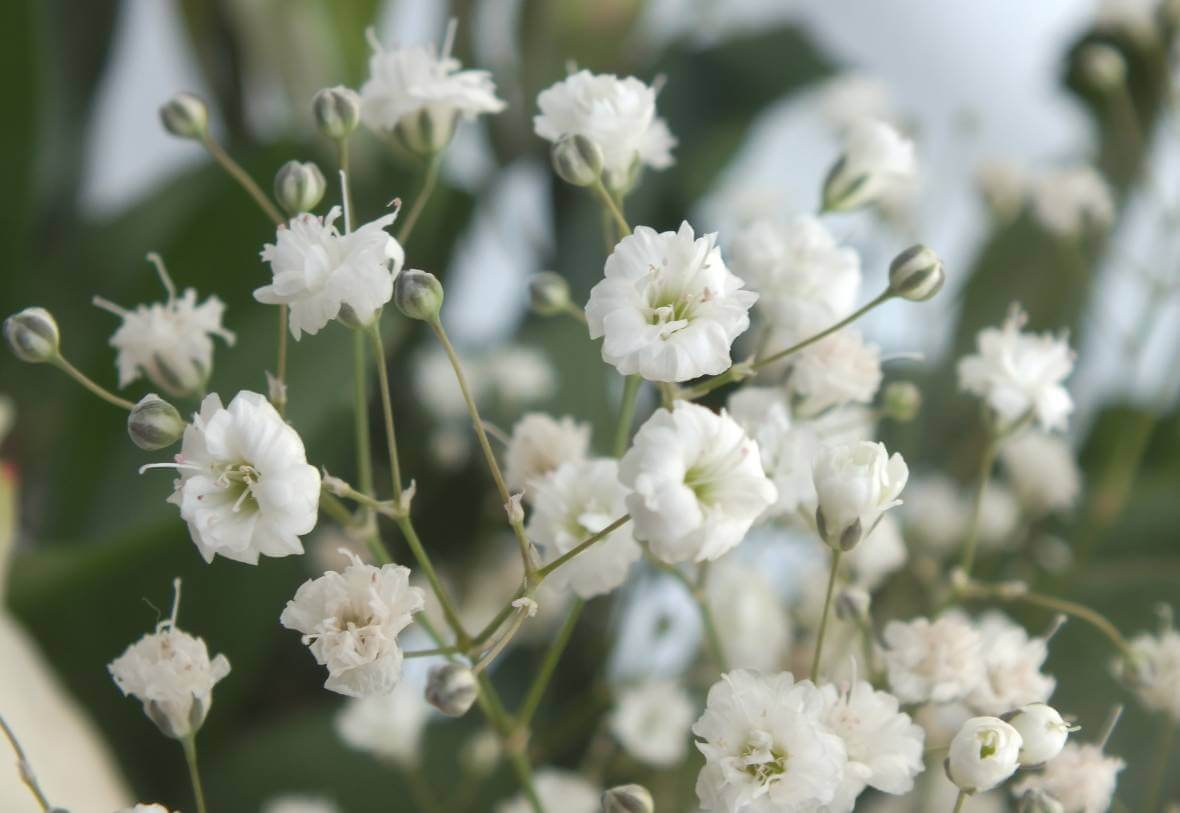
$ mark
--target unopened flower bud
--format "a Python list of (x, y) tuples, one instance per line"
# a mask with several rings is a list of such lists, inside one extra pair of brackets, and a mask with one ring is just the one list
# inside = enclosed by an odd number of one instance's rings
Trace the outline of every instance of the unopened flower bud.
[(919, 244), (902, 251), (892, 262), (889, 271), (889, 280), (890, 290), (896, 295), (912, 301), (924, 301), (933, 297), (941, 288), (945, 281), (945, 273), (941, 259), (929, 247)]
[(603, 167), (603, 156), (601, 148), (593, 141), (581, 135), (573, 134), (564, 136), (555, 142), (551, 150), (551, 160), (555, 173), (566, 182), (574, 186), (583, 187), (591, 186), (601, 178)]
[(432, 321), (438, 318), (444, 298), (444, 292), (440, 281), (431, 273), (417, 269), (405, 269), (395, 279), (393, 298), (400, 311), (410, 318), (425, 321)]
[(129, 436), (136, 446), (147, 451), (153, 451), (165, 448), (174, 444), (182, 437), (186, 424), (178, 411), (174, 406), (153, 393), (143, 397), (129, 413), (127, 424)]
[(655, 808), (651, 793), (643, 786), (635, 783), (613, 787), (604, 792), (602, 799), (603, 813), (653, 813)]
[(1054, 797), (1042, 789), (1030, 789), (1019, 798), (1016, 805), (1017, 813), (1064, 813), (1064, 806)]
[(1026, 705), (1006, 719), (1021, 735), (1023, 742), (1019, 755), (1020, 764), (1026, 767), (1043, 764), (1057, 756), (1065, 746), (1071, 727), (1052, 706), (1042, 703), (1032, 703)]
[(29, 307), (7, 318), (3, 325), (4, 336), (17, 358), (28, 363), (40, 363), (52, 361), (58, 356), (60, 345), (60, 333), (54, 317), (45, 309), (38, 307)]
[(883, 410), (886, 417), (898, 422), (908, 422), (914, 419), (920, 411), (922, 400), (921, 392), (914, 383), (906, 381), (891, 382), (884, 390), (883, 399)]
[(1099, 91), (1107, 92), (1122, 86), (1126, 82), (1127, 63), (1120, 51), (1110, 45), (1096, 42), (1085, 45), (1078, 54), (1078, 65), (1081, 75), (1086, 83)]
[(816, 510), (817, 530), (822, 540), (832, 548), (844, 552), (852, 550), (859, 542), (863, 534), (863, 527), (859, 518), (855, 519), (852, 523), (841, 528), (830, 528), (821, 507)]
[(428, 106), (399, 120), (393, 132), (401, 144), (410, 152), (421, 157), (428, 158), (434, 156), (446, 147), (454, 134), (457, 114), (453, 109), (438, 109)]
[(204, 100), (190, 93), (182, 92), (175, 95), (159, 108), (159, 116), (165, 129), (174, 136), (199, 140), (205, 136), (208, 123), (208, 111)]
[(308, 212), (315, 208), (322, 199), (326, 189), (325, 178), (318, 166), (312, 162), (300, 162), (292, 160), (284, 164), (276, 174), (274, 184), (275, 196), (281, 207), (290, 215)]
[(999, 718), (986, 716), (967, 719), (951, 741), (946, 764), (947, 775), (958, 788), (968, 794), (989, 790), (1009, 778), (1019, 766), (1018, 756), (1022, 743), (1021, 735), (1016, 729)]
[(348, 137), (357, 128), (360, 118), (361, 101), (358, 94), (351, 89), (343, 86), (336, 86), (318, 91), (313, 98), (313, 113), (318, 128), (323, 135), (335, 141), (340, 141)]
[(564, 312), (570, 304), (570, 293), (568, 284), (565, 279), (558, 274), (550, 271), (536, 273), (530, 280), (529, 287), (530, 303), (533, 311), (542, 316), (553, 316)]
[(456, 717), (463, 716), (475, 702), (478, 692), (476, 677), (470, 668), (458, 663), (447, 663), (434, 668), (429, 675), (425, 692), (425, 699), (433, 706), (447, 716)]

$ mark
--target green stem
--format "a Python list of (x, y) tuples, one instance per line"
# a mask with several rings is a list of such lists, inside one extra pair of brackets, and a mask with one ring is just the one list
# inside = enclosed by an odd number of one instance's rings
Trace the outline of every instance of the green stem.
[(195, 741), (195, 735), (190, 735), (181, 740), (185, 758), (187, 764), (196, 804), (196, 813), (206, 813), (206, 806), (203, 788), (198, 767), (197, 752)]
[(398, 232), (397, 237), (398, 242), (404, 246), (408, 240), (416, 223), (425, 207), (426, 203), (436, 186), (441, 166), (443, 153), (439, 151), (431, 157), (427, 166), (420, 189)]
[(627, 449), (636, 408), (637, 400), (642, 380), (639, 375), (629, 375), (625, 380), (614, 444), (614, 454), (615, 458), (621, 458)]
[(629, 514), (625, 514), (574, 547), (559, 557), (538, 570), (536, 574), (539, 580), (546, 577), (563, 565), (585, 551), (596, 543), (627, 523), (631, 518)]
[(51, 359), (51, 363), (71, 377), (89, 391), (103, 400), (113, 405), (129, 411), (133, 409), (135, 404), (112, 393), (92, 380), (75, 367), (60, 354)]
[(368, 331), (370, 337), (378, 373), (379, 387), (384, 417), (388, 456), (392, 479), (395, 500), (400, 502), (403, 494), (403, 488), (398, 457), (391, 396), (383, 344), (377, 319)]
[(600, 177), (590, 188), (614, 222), (620, 233), (624, 237), (631, 234), (631, 228), (617, 202), (607, 190)]
[(1161, 809), (1159, 804), (1162, 797), (1168, 773), (1169, 754), (1177, 726), (1175, 719), (1168, 715), (1164, 715), (1158, 740), (1154, 752), (1154, 757), (1147, 784), (1146, 803), (1145, 810), (1149, 813)]
[(892, 299), (895, 295), (893, 291), (887, 288), (884, 292), (845, 318), (822, 331), (794, 345), (766, 356), (754, 362), (753, 366), (755, 370), (761, 369), (797, 352), (825, 338), (857, 320), (879, 305)]
[(817, 634), (817, 638), (809, 676), (813, 682), (818, 681), (822, 652), (838, 570), (843, 551), (837, 548), (833, 550), (831, 567), (820, 624)]
[(952, 813), (961, 813), (965, 805), (968, 794), (964, 791), (960, 790), (957, 796), (955, 804)]
[(466, 649), (470, 644), (470, 637), (466, 632), (460, 620), (454, 603), (442, 584), (432, 563), (420, 540), (412, 523), (408, 517), (400, 518), (397, 523), (415, 558), (425, 575), (442, 608), (444, 614), (456, 637), (459, 648)]
[(526, 731), (554, 674), (561, 657), (568, 644), (585, 603), (582, 598), (575, 598), (571, 604), (565, 622), (551, 643), (545, 655), (537, 676), (528, 691), (520, 709), (516, 716), (516, 727), (519, 732)]
[(975, 560), (982, 515), (982, 508), (991, 474), (999, 448), (999, 439), (995, 433), (990, 433), (979, 462), (976, 487), (974, 492), (971, 516), (961, 551), (960, 568), (966, 576), (970, 576)]
[(266, 215), (277, 226), (284, 224), (286, 220), (269, 198), (251, 177), (209, 134), (205, 133), (202, 139), (203, 144), (214, 159), (254, 200)]
[(278, 311), (278, 324), (276, 370), (275, 376), (277, 384), (275, 388), (273, 404), (280, 415), (284, 414), (287, 400), (285, 389), (286, 372), (288, 349), (288, 333), (289, 305), (280, 303)]
[(510, 751), (510, 761), (525, 796), (534, 813), (546, 813), (545, 809), (536, 790), (533, 779), (532, 770), (526, 754), (518, 750)]
[(51, 813), (53, 807), (40, 787), (25, 753), (14, 733), (2, 716), (0, 716), (0, 727), (11, 746), (18, 760), (18, 769), (22, 781), (45, 813)]
[(645, 554), (649, 562), (657, 568), (679, 581), (685, 588), (696, 604), (699, 612), (708, 648), (720, 672), (728, 671), (728, 665), (720, 635), (713, 614), (702, 585), (697, 586), (677, 567), (661, 560), (645, 548)]

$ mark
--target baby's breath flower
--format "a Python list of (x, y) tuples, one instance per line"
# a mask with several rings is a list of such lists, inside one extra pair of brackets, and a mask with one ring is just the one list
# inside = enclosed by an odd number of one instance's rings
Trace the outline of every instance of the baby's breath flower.
[(706, 587), (705, 597), (721, 640), (727, 664), (735, 668), (772, 672), (780, 669), (793, 639), (791, 619), (769, 576), (752, 561), (742, 561), (741, 551), (734, 551), (718, 560), (709, 571)]
[[(534, 787), (538, 798), (544, 810), (564, 813), (600, 813), (600, 789), (578, 774), (568, 771), (551, 768), (542, 768), (534, 774)], [(531, 813), (534, 808), (522, 793), (517, 796), (496, 806), (495, 813)]]
[[(801, 398), (797, 410), (803, 415), (814, 415), (832, 407), (852, 403), (868, 404), (874, 399), (882, 380), (879, 346), (865, 340), (856, 328), (845, 328), (802, 350), (794, 356), (787, 387), (790, 392)], [(773, 346), (779, 346), (777, 336)]]
[(1169, 627), (1160, 631), (1158, 635), (1142, 634), (1137, 636), (1130, 642), (1134, 667), (1127, 675), (1130, 684), (1137, 693), (1141, 703), (1149, 710), (1163, 713), (1180, 722), (1180, 633)]
[(920, 617), (909, 622), (891, 621), (885, 626), (883, 634), (883, 655), (892, 692), (904, 703), (945, 703), (966, 697), (986, 678), (982, 653), (983, 639), (967, 620), (958, 614), (946, 614), (934, 621)]
[(655, 767), (673, 767), (683, 761), (688, 749), (690, 727), (696, 714), (696, 706), (683, 688), (673, 682), (656, 680), (629, 687), (619, 693), (615, 708), (609, 719), (610, 731), (629, 754), (639, 760)]
[(1068, 512), (1075, 504), (1081, 490), (1081, 471), (1069, 442), (1060, 436), (1034, 431), (1025, 431), (1005, 441), (1000, 450), (1000, 461), (1021, 505), (1034, 517), (1056, 512)]
[(1040, 672), (1048, 655), (1047, 642), (1042, 638), (1030, 638), (1024, 628), (997, 611), (985, 613), (975, 626), (982, 640), (982, 656), (986, 676), (966, 698), (968, 704), (979, 713), (999, 715), (1030, 703), (1047, 701), (1056, 687), (1056, 679)]
[(342, 741), (351, 748), (369, 753), (378, 759), (410, 769), (417, 767), (421, 756), (421, 743), (423, 730), (431, 712), (420, 688), (400, 681), (390, 692), (349, 699), (335, 718), (335, 728)]
[(1021, 795), (1036, 790), (1046, 792), (1059, 802), (1066, 813), (1102, 813), (1110, 808), (1119, 774), (1127, 765), (1122, 759), (1104, 754), (1100, 745), (1068, 743), (1058, 755), (1047, 763), (1042, 771), (1028, 774), (1012, 788), (1014, 794)]
[(843, 550), (851, 550), (865, 536), (869, 535), (885, 511), (901, 503), (899, 496), (908, 478), (908, 468), (900, 454), (889, 455), (883, 444), (866, 441), (821, 447), (813, 463), (814, 484), (817, 496), (816, 520), (821, 536), (828, 545)]
[(1032, 190), (1033, 212), (1046, 229), (1062, 237), (1077, 237), (1089, 230), (1100, 230), (1109, 226), (1114, 220), (1113, 193), (1105, 180), (1094, 168), (1083, 166), (1053, 171), (1036, 180)]
[(1022, 745), (1020, 753), (1020, 761), (1023, 766), (1035, 766), (1048, 762), (1061, 752), (1072, 729), (1056, 709), (1042, 702), (1026, 704), (1017, 710), (1007, 721), (1022, 735)]
[(903, 136), (890, 125), (877, 120), (861, 119), (849, 128), (844, 152), (830, 171), (823, 188), (823, 208), (830, 211), (846, 211), (877, 202), (894, 195), (902, 188), (912, 183), (916, 170), (913, 142)]
[(574, 463), (585, 459), (589, 447), (590, 426), (568, 417), (555, 418), (543, 413), (527, 413), (514, 425), (505, 455), (504, 476), (510, 490), (523, 490), (529, 500), (544, 479), (564, 463)]
[(946, 765), (947, 774), (960, 789), (968, 793), (974, 793), (989, 790), (1009, 778), (1019, 766), (1018, 758), (1022, 742), (1021, 734), (1009, 724), (995, 717), (975, 717), (966, 721), (952, 740), (949, 749)]

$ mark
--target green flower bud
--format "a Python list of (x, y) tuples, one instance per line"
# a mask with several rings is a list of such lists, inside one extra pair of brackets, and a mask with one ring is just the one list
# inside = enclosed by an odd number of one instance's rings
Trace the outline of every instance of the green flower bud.
[(600, 180), (603, 170), (603, 152), (597, 144), (583, 135), (564, 135), (551, 148), (551, 160), (555, 173), (566, 182), (574, 186), (589, 187)]
[(570, 304), (570, 293), (568, 283), (557, 273), (547, 271), (535, 274), (530, 280), (529, 285), (530, 304), (534, 312), (542, 316), (553, 316), (564, 312)]
[(17, 358), (28, 363), (40, 363), (53, 361), (59, 355), (60, 341), (60, 333), (54, 317), (45, 309), (38, 307), (29, 307), (7, 318), (3, 325), (4, 336)]
[(164, 128), (174, 136), (199, 140), (206, 135), (208, 123), (208, 111), (204, 100), (190, 93), (182, 92), (175, 95), (159, 109), (159, 115)]
[(424, 321), (432, 321), (438, 317), (444, 298), (444, 293), (441, 283), (433, 274), (417, 269), (405, 269), (395, 279), (393, 298), (398, 308), (408, 317)]
[(136, 404), (129, 414), (127, 425), (129, 436), (136, 446), (147, 451), (153, 451), (165, 448), (174, 444), (182, 437), (186, 424), (177, 409), (169, 403), (155, 394), (148, 394)]
[(340, 141), (348, 137), (357, 127), (360, 121), (361, 101), (359, 95), (351, 89), (343, 86), (336, 86), (318, 91), (313, 98), (313, 113), (318, 128), (323, 135), (335, 141)]
[(1108, 92), (1122, 86), (1126, 82), (1127, 67), (1125, 59), (1120, 51), (1113, 46), (1103, 43), (1094, 42), (1086, 45), (1080, 50), (1077, 57), (1079, 70), (1086, 83), (1099, 91)]
[(276, 174), (274, 185), (275, 196), (282, 208), (290, 215), (311, 211), (320, 203), (326, 190), (326, 182), (324, 176), (316, 164), (309, 162), (299, 162), (291, 160), (284, 164)]
[(429, 674), (425, 694), (426, 700), (443, 714), (453, 717), (461, 717), (469, 710), (475, 701), (478, 693), (477, 681), (471, 669), (459, 663), (446, 663), (433, 669)]
[(453, 109), (437, 109), (425, 107), (418, 111), (403, 117), (395, 127), (394, 134), (402, 145), (410, 152), (421, 157), (428, 158), (433, 157), (448, 145), (454, 133), (458, 115)]
[(651, 793), (643, 786), (636, 784), (628, 784), (614, 787), (607, 790), (602, 797), (603, 813), (654, 813), (654, 803)]
[(889, 271), (889, 282), (891, 291), (896, 295), (912, 301), (924, 301), (933, 297), (941, 288), (945, 281), (945, 273), (941, 259), (929, 247), (919, 244), (902, 251), (892, 262)]
[(891, 382), (884, 390), (883, 399), (883, 410), (886, 417), (899, 422), (907, 422), (912, 420), (917, 416), (922, 404), (922, 398), (921, 391), (911, 382), (905, 381)]

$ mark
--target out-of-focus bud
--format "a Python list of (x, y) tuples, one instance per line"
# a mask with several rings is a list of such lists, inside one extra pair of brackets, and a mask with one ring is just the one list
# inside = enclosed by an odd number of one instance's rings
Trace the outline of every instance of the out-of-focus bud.
[(403, 117), (396, 125), (394, 133), (401, 144), (410, 152), (421, 157), (428, 158), (437, 154), (448, 145), (455, 131), (457, 113), (451, 109), (424, 107), (418, 111)]
[(613, 787), (604, 792), (602, 799), (603, 813), (653, 813), (655, 808), (651, 793), (643, 786), (635, 783)]
[(441, 283), (433, 274), (417, 269), (405, 269), (395, 279), (393, 298), (396, 305), (407, 317), (428, 322), (437, 318), (444, 299), (444, 293)]
[(1011, 715), (1006, 717), (1007, 721), (1020, 733), (1023, 741), (1019, 754), (1020, 765), (1027, 767), (1042, 764), (1054, 758), (1062, 751), (1072, 728), (1053, 707), (1043, 703), (1032, 703), (1026, 705)]
[(1127, 67), (1125, 59), (1120, 51), (1113, 46), (1103, 43), (1094, 42), (1084, 46), (1078, 53), (1078, 67), (1085, 82), (1090, 86), (1102, 92), (1109, 92), (1123, 86), (1126, 80)]
[(555, 142), (551, 150), (551, 160), (555, 173), (566, 182), (574, 186), (585, 187), (593, 185), (601, 179), (603, 168), (603, 156), (601, 148), (593, 141), (582, 135), (572, 134), (564, 136)]
[(916, 385), (908, 381), (899, 381), (888, 384), (883, 394), (883, 407), (884, 415), (892, 420), (900, 422), (909, 422), (917, 416), (921, 408), (922, 402), (921, 392)]
[(565, 279), (555, 272), (545, 271), (533, 275), (529, 282), (529, 290), (530, 302), (533, 311), (542, 316), (554, 316), (566, 311), (570, 303), (570, 293), (569, 286)]
[(16, 358), (29, 363), (41, 363), (53, 361), (59, 355), (60, 341), (60, 333), (54, 317), (44, 308), (29, 307), (7, 318), (3, 325), (4, 336)]
[(945, 281), (945, 273), (941, 259), (929, 247), (919, 244), (902, 251), (892, 262), (889, 271), (889, 280), (890, 290), (896, 295), (912, 301), (924, 301), (933, 297), (941, 288)]
[(175, 95), (159, 108), (160, 119), (165, 129), (174, 136), (199, 140), (205, 136), (208, 124), (208, 112), (205, 101), (191, 93), (182, 92)]
[(314, 162), (300, 162), (292, 160), (284, 164), (276, 174), (274, 184), (274, 193), (281, 207), (290, 215), (311, 211), (320, 203), (326, 190), (325, 176)]
[(348, 137), (357, 127), (360, 119), (361, 100), (358, 94), (351, 89), (343, 86), (336, 86), (318, 91), (313, 98), (313, 112), (317, 127), (324, 136), (336, 141), (340, 141)]
[(1055, 797), (1040, 789), (1032, 789), (1025, 792), (1018, 800), (1016, 808), (1019, 813), (1064, 813), (1064, 807)]
[(463, 716), (470, 708), (476, 699), (478, 692), (476, 678), (471, 669), (459, 663), (447, 663), (434, 668), (429, 674), (425, 694), (426, 700), (443, 714), (453, 717)]
[(145, 396), (134, 407), (129, 414), (127, 424), (129, 436), (136, 446), (147, 451), (153, 451), (165, 448), (174, 444), (182, 437), (186, 424), (178, 411), (174, 406), (153, 393)]

